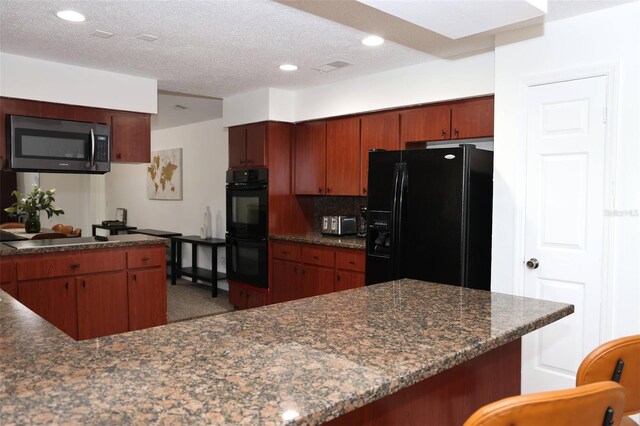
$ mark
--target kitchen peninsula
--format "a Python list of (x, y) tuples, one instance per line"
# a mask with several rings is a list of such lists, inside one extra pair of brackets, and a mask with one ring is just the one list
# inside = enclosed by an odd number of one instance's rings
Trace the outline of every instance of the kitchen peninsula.
[(30, 309), (74, 339), (82, 340), (167, 324), (166, 273), (165, 254), (167, 240), (143, 235), (118, 235), (99, 242), (95, 237), (16, 241), (0, 244), (0, 287)]
[[(452, 393), (420, 403), (424, 414), (431, 415), (432, 424), (461, 424), (459, 420), (491, 400), (519, 393), (520, 361), (520, 337), (573, 313), (571, 305), (411, 280), (402, 280), (185, 322), (81, 342), (73, 341), (1, 291), (0, 309), (3, 345), (0, 351), (0, 373), (5, 384), (0, 391), (0, 417), (7, 423), (48, 422), (60, 423), (317, 424), (330, 421), (356, 424), (371, 415), (388, 419), (400, 415), (406, 422), (421, 424), (418, 413), (409, 413), (410, 400), (404, 397), (418, 386), (421, 392), (430, 384)], [(398, 394), (407, 404), (393, 400)]]

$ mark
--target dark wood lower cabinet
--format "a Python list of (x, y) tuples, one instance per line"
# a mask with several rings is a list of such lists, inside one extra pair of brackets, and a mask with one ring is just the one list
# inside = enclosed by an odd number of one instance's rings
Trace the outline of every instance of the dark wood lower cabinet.
[(165, 247), (161, 245), (128, 249), (120, 248), (71, 253), (51, 253), (43, 255), (17, 256), (13, 259), (3, 260), (2, 282), (10, 282), (12, 275), (17, 284), (17, 299), (43, 318), (73, 338), (82, 340), (167, 324), (166, 266), (164, 261)]
[(357, 409), (326, 423), (331, 426), (350, 425), (372, 426), (377, 425), (403, 425), (412, 426), (435, 425), (462, 425), (467, 418), (479, 408), (489, 403), (503, 398), (520, 394), (521, 340), (517, 339), (461, 364)]
[(229, 287), (229, 303), (238, 309), (248, 309), (267, 305), (268, 295), (269, 293), (268, 289), (257, 288), (246, 284), (230, 280), (228, 281)]
[(76, 291), (75, 278), (71, 277), (48, 279), (19, 283), (19, 301), (34, 312), (65, 333), (75, 339), (78, 339), (76, 300)]
[(271, 240), (270, 245), (270, 266), (271, 270), (270, 279), (271, 298), (269, 303), (277, 303), (339, 291), (361, 287), (365, 285), (364, 273), (365, 263), (365, 253), (363, 249), (339, 248), (314, 244), (295, 243)]
[(78, 339), (81, 340), (116, 334), (128, 331), (129, 327), (128, 298), (125, 272), (116, 272), (84, 277), (77, 277), (76, 282), (78, 326)]
[(365, 277), (364, 273), (357, 272), (341, 271), (337, 270), (335, 274), (335, 291), (339, 291), (362, 287), (365, 285)]
[(155, 268), (153, 269), (128, 272), (128, 297), (129, 301), (128, 305), (129, 327), (130, 330), (137, 330), (166, 324), (167, 300), (166, 280), (164, 268)]
[(271, 303), (277, 303), (284, 302), (301, 298), (302, 294), (299, 275), (300, 275), (300, 267), (298, 263), (274, 259), (272, 262), (272, 276), (278, 278), (273, 280), (271, 287)]
[(323, 267), (317, 267), (306, 265), (301, 266), (301, 297), (310, 297), (330, 293), (334, 291), (334, 271), (331, 269)]

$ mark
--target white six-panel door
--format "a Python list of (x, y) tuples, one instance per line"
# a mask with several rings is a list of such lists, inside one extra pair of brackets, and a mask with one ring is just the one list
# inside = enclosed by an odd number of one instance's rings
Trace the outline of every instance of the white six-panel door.
[[(529, 87), (527, 91), (527, 154), (524, 260), (523, 267), (525, 296), (574, 304), (576, 313), (523, 338), (522, 391), (527, 393), (575, 386), (575, 373), (583, 357), (600, 343), (604, 214), (604, 168), (606, 112), (606, 76), (600, 76)], [(525, 265), (529, 259), (537, 259), (539, 266), (533, 270), (534, 265)]]

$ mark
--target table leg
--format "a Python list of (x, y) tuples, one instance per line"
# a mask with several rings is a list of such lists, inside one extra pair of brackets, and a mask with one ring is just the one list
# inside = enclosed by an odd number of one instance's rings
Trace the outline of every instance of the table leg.
[(217, 246), (213, 246), (211, 247), (212, 255), (212, 297), (217, 297), (217, 251), (218, 247)]
[(96, 234), (96, 227), (97, 229), (96, 225), (92, 225), (92, 236), (94, 236), (95, 238)]
[(176, 259), (176, 246), (177, 242), (175, 240), (171, 239), (170, 246), (170, 256), (171, 278), (171, 283), (172, 285), (176, 285), (176, 270), (177, 266)]
[(196, 244), (192, 244), (192, 270), (193, 268), (192, 282), (196, 283), (198, 281), (197, 262), (197, 249), (198, 245)]
[(181, 279), (182, 273), (182, 242), (177, 242), (176, 247), (176, 261), (177, 265), (176, 272), (176, 276)]

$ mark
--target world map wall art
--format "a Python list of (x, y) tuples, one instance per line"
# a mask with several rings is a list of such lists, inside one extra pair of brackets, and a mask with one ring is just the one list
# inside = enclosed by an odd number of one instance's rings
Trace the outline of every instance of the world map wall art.
[(176, 148), (151, 152), (151, 162), (147, 168), (147, 198), (153, 200), (182, 200), (182, 148)]

